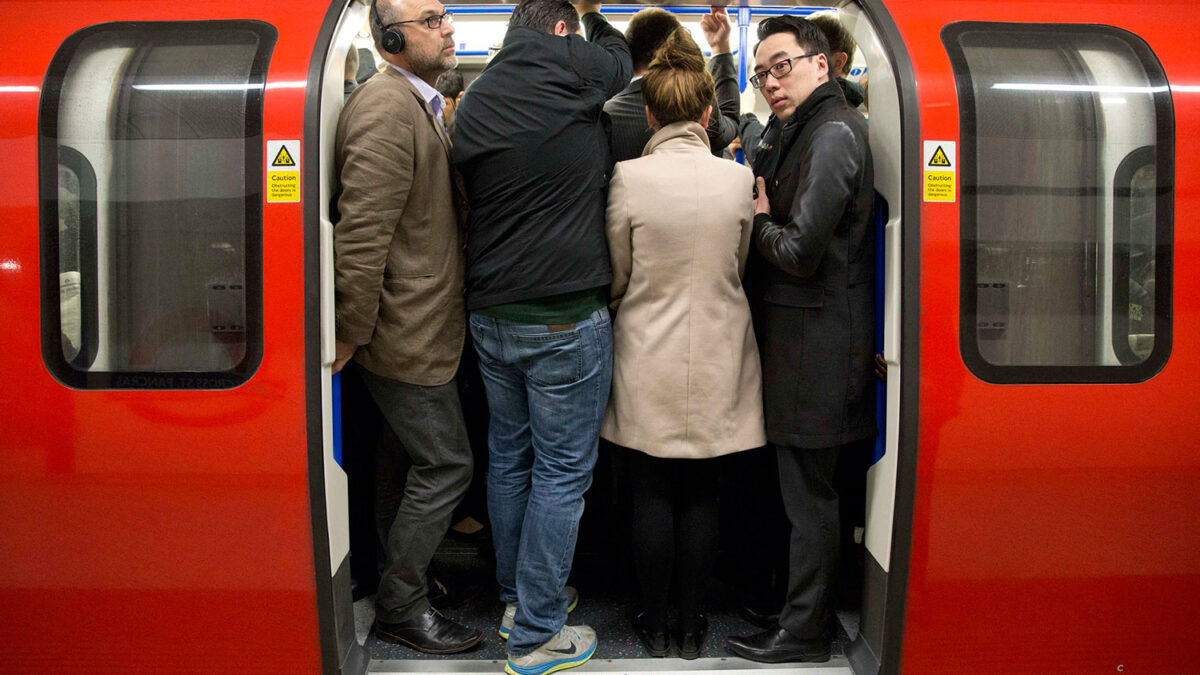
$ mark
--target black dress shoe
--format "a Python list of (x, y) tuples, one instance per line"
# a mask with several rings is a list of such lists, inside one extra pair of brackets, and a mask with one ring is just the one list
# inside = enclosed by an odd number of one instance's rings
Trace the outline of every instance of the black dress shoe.
[(700, 615), (697, 623), (698, 627), (694, 630), (682, 632), (680, 637), (679, 656), (684, 659), (689, 660), (695, 659), (699, 657), (706, 639), (709, 625), (706, 616)]
[(635, 632), (649, 654), (653, 657), (666, 657), (669, 651), (669, 640), (666, 630), (656, 630), (650, 626), (645, 613), (641, 612), (633, 618), (632, 623)]
[(818, 639), (802, 640), (793, 636), (782, 627), (776, 627), (754, 635), (744, 637), (732, 636), (727, 639), (728, 646), (735, 654), (753, 661), (769, 663), (794, 662), (824, 662), (830, 658), (831, 648), (831, 641), (827, 639)]
[(772, 613), (760, 611), (751, 605), (747, 604), (739, 607), (739, 612), (740, 616), (750, 623), (762, 629), (772, 628), (778, 625), (780, 614), (778, 611)]
[(410, 647), (419, 651), (434, 654), (447, 654), (467, 651), (477, 646), (483, 639), (482, 632), (470, 629), (441, 615), (436, 609), (431, 607), (423, 613), (415, 617), (394, 623), (376, 621), (376, 635), (381, 640)]

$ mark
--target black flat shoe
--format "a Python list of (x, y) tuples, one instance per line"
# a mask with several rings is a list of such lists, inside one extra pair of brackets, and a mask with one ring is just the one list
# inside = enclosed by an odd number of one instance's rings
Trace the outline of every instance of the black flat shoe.
[(741, 637), (735, 636), (728, 638), (727, 645), (735, 654), (752, 661), (768, 663), (797, 662), (823, 662), (829, 660), (831, 652), (831, 641), (827, 639), (802, 640), (794, 637), (781, 626), (754, 635)]
[(653, 630), (649, 625), (645, 613), (641, 612), (633, 618), (632, 623), (635, 633), (639, 638), (647, 651), (652, 657), (666, 657), (669, 652), (669, 639), (665, 630), (659, 631)]
[(682, 632), (680, 637), (679, 656), (684, 659), (691, 660), (698, 658), (702, 650), (707, 634), (709, 626), (707, 618), (701, 614), (698, 618), (699, 627), (693, 631), (686, 631)]
[(432, 654), (449, 654), (467, 651), (479, 645), (483, 638), (482, 632), (470, 629), (441, 615), (436, 609), (431, 607), (422, 614), (400, 622), (390, 623), (376, 620), (376, 635), (381, 640), (410, 647), (419, 651)]

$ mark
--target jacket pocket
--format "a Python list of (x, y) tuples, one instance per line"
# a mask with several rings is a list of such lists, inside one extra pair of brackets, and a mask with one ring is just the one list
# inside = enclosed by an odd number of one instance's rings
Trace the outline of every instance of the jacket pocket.
[(766, 302), (789, 307), (806, 308), (819, 308), (823, 306), (824, 288), (819, 285), (804, 285), (773, 283), (767, 289), (763, 297)]

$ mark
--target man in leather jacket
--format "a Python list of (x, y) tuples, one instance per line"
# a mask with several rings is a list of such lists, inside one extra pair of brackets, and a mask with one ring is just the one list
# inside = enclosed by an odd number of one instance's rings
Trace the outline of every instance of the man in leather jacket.
[(873, 199), (873, 172), (865, 119), (848, 104), (838, 83), (830, 78), (828, 42), (817, 26), (800, 18), (783, 17), (766, 20), (759, 26), (754, 87), (759, 88), (779, 123), (769, 126), (754, 167), (756, 182), (754, 245), (747, 281), (763, 363), (766, 438), (777, 448), (781, 492), (791, 528), (788, 593), (776, 627), (752, 636), (730, 638), (729, 647), (744, 658), (767, 662), (828, 660), (833, 630), (832, 602), (838, 553), (838, 495), (832, 481), (842, 446), (875, 435), (873, 371), (873, 232), (870, 221)]

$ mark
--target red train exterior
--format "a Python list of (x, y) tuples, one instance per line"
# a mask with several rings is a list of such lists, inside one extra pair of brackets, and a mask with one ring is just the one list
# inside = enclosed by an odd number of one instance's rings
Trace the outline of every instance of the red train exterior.
[[(331, 34), (345, 3), (304, 0), (282, 3), (10, 0), (0, 10), (7, 34), (0, 67), (0, 153), (6, 168), (0, 201), (0, 314), (8, 320), (0, 360), (0, 614), (0, 672), (360, 672), (338, 635), (340, 619), (323, 494), (318, 217), (316, 92)], [(901, 382), (897, 486), (890, 569), (876, 602), (878, 641), (854, 667), (891, 673), (1198, 673), (1200, 664), (1194, 608), (1200, 605), (1200, 460), (1190, 445), (1200, 418), (1191, 411), (1200, 349), (1200, 236), (1188, 217), (1200, 210), (1200, 60), (1193, 49), (1200, 32), (1186, 17), (1191, 3), (1122, 1), (1049, 3), (923, 0), (861, 3), (889, 52), (901, 96), (903, 205), (901, 354), (886, 354)], [(222, 19), (263, 21), (277, 32), (265, 74), (262, 142), (301, 139), (303, 169), (300, 202), (261, 205), (262, 359), (244, 384), (218, 389), (75, 388), (60, 381), (45, 364), (38, 106), (50, 63), (63, 43), (82, 28), (109, 22), (213, 21)], [(1144, 39), (1172, 87), (1174, 150), (1170, 351), (1163, 367), (1144, 381), (1104, 383), (995, 383), (977, 376), (961, 356), (961, 199), (943, 203), (922, 200), (922, 140), (962, 141), (960, 93), (942, 31), (959, 22), (1106, 25)]]

